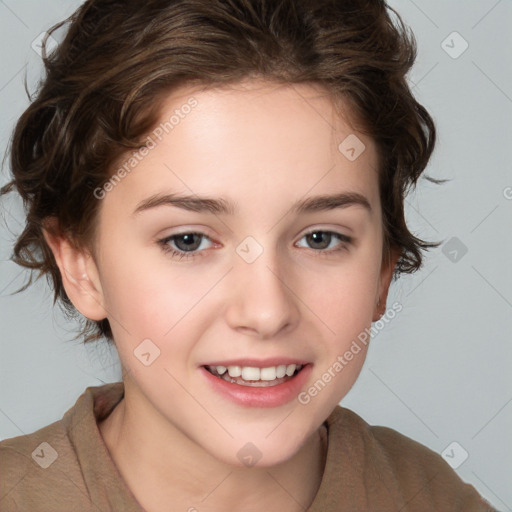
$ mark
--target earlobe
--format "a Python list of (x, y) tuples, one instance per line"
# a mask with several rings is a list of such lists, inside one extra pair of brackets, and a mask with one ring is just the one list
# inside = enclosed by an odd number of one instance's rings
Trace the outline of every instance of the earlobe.
[(59, 268), (64, 288), (68, 297), (78, 311), (90, 320), (98, 321), (104, 319), (107, 315), (103, 303), (103, 295), (97, 267), (91, 254), (84, 249), (78, 248), (63, 234), (55, 234), (45, 228), (43, 231), (45, 239), (53, 254)]
[(401, 251), (395, 247), (389, 250), (389, 256), (387, 260), (383, 262), (381, 269), (379, 287), (379, 291), (372, 320), (374, 322), (378, 321), (384, 314), (386, 310), (386, 303), (390, 285), (396, 265), (401, 255)]

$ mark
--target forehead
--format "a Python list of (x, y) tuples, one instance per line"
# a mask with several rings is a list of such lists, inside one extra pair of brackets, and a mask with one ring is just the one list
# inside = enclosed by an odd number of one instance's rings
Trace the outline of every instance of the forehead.
[[(243, 203), (265, 199), (268, 204), (292, 202), (303, 196), (347, 191), (363, 194), (373, 206), (378, 204), (377, 154), (374, 142), (368, 137), (354, 130), (352, 125), (353, 113), (340, 101), (334, 104), (331, 96), (319, 86), (307, 84), (279, 84), (252, 80), (233, 85), (214, 88), (182, 87), (166, 97), (160, 106), (160, 118), (147, 135), (148, 149), (126, 179), (121, 180), (107, 199), (133, 205), (139, 202), (143, 196), (174, 192), (233, 198)], [(117, 168), (121, 167), (124, 161), (118, 161)]]

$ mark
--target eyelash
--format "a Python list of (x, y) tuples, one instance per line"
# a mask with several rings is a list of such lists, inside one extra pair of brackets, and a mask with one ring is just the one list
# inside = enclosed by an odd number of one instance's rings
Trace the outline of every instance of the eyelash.
[[(156, 242), (161, 246), (162, 250), (172, 258), (175, 258), (180, 260), (193, 258), (200, 255), (203, 251), (185, 251), (177, 250), (169, 246), (169, 242), (175, 239), (188, 235), (197, 235), (197, 236), (209, 239), (209, 237), (203, 233), (199, 232), (183, 232), (185, 233), (175, 234), (159, 240)], [(323, 230), (313, 230), (304, 234), (301, 239), (309, 235), (316, 233), (321, 233), (333, 235), (339, 239), (341, 243), (339, 247), (335, 249), (326, 250), (318, 249), (310, 249), (313, 251), (320, 257), (325, 257), (346, 249), (346, 244), (350, 244), (353, 240), (352, 237), (333, 231)]]

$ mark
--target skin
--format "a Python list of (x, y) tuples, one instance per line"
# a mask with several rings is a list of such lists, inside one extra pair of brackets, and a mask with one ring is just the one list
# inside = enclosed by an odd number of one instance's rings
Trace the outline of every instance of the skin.
[[(326, 453), (320, 435), (323, 422), (355, 383), (367, 353), (365, 347), (305, 406), (295, 400), (278, 407), (263, 408), (238, 405), (211, 389), (199, 369), (200, 364), (238, 357), (295, 357), (311, 362), (312, 368), (305, 391), (349, 348), (353, 340), (383, 314), (392, 273), (398, 254), (383, 264), (383, 234), (377, 175), (377, 156), (374, 142), (350, 126), (347, 108), (340, 114), (323, 90), (313, 85), (279, 85), (254, 80), (214, 90), (180, 89), (167, 97), (161, 112), (165, 121), (193, 95), (199, 104), (102, 200), (95, 240), (92, 250), (75, 248), (63, 237), (46, 235), (60, 269), (67, 294), (81, 313), (92, 320), (109, 319), (123, 368), (125, 397), (99, 428), (114, 462), (141, 505), (152, 512), (161, 510), (240, 511), (304, 510), (315, 498), (323, 473)], [(156, 194), (180, 193), (220, 198), (236, 203), (237, 215), (191, 212), (166, 204), (134, 214), (138, 204)], [(293, 203), (308, 197), (353, 191), (366, 197), (372, 211), (357, 204), (335, 209), (298, 214), (289, 212)], [(171, 235), (200, 231), (205, 234), (193, 257), (179, 260), (164, 251), (157, 241)], [(367, 148), (355, 161), (350, 161), (337, 148), (349, 134), (356, 134)], [(248, 235), (262, 246), (264, 252), (250, 265), (235, 250)], [(161, 354), (147, 367), (133, 353), (143, 339), (151, 339)], [(236, 453), (249, 441), (263, 454), (254, 467), (243, 466)], [(328, 231), (352, 237), (349, 243), (334, 236), (315, 242), (305, 235), (312, 231)], [(173, 240), (172, 249), (186, 249), (183, 239)]]

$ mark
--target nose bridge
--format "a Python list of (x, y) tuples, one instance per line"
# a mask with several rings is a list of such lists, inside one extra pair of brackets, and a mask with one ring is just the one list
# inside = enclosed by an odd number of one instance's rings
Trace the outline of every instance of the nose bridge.
[(272, 337), (277, 335), (282, 329), (289, 328), (297, 322), (299, 315), (296, 301), (291, 289), (293, 289), (292, 283), (286, 282), (290, 275), (285, 268), (286, 262), (270, 241), (264, 246), (252, 237), (248, 237), (237, 246), (234, 262), (234, 267), (231, 276), (230, 295), (227, 310), (227, 320), (230, 326), (234, 329), (249, 331), (262, 338)]

